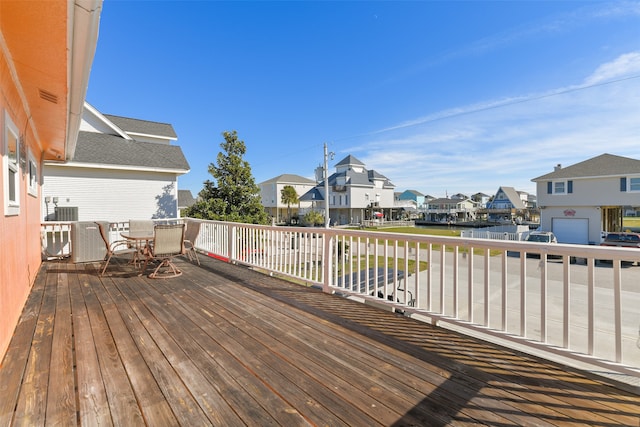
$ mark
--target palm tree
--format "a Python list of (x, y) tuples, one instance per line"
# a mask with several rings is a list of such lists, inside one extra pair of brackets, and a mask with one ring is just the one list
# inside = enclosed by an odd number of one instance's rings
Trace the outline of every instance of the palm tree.
[(293, 186), (287, 185), (282, 188), (281, 193), (281, 202), (287, 204), (288, 222), (291, 223), (291, 212), (290, 208), (291, 204), (295, 204), (299, 202), (298, 196), (296, 191)]

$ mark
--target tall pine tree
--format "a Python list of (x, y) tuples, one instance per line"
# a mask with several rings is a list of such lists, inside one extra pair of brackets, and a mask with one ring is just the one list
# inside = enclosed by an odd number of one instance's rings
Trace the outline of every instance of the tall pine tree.
[(200, 191), (198, 201), (187, 210), (186, 215), (195, 218), (259, 224), (266, 224), (268, 219), (267, 214), (260, 200), (260, 191), (254, 180), (249, 163), (243, 157), (247, 151), (244, 141), (238, 139), (236, 131), (230, 132), (226, 131), (222, 134), (225, 140), (220, 145), (223, 151), (219, 152), (217, 156), (217, 164), (211, 163), (208, 169), (215, 181), (208, 180), (204, 182), (204, 188)]

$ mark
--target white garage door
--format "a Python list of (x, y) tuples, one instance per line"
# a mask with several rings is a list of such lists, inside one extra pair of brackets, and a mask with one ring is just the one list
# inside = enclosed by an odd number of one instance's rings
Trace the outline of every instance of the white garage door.
[(556, 236), (559, 243), (588, 244), (588, 219), (578, 218), (552, 218), (552, 231)]

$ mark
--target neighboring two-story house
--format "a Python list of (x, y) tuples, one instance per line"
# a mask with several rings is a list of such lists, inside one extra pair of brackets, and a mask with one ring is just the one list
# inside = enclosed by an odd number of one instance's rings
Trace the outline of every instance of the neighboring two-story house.
[(88, 220), (123, 221), (134, 219), (175, 218), (178, 214), (178, 176), (189, 172), (189, 165), (180, 147), (171, 143), (178, 139), (173, 127), (169, 124), (103, 114), (85, 102), (77, 144), (72, 157), (67, 162), (45, 161), (43, 171), (43, 216), (47, 220)]
[(420, 211), (424, 210), (425, 206), (425, 195), (420, 192), (416, 190), (406, 190), (398, 194), (397, 199), (399, 202), (406, 201), (411, 201), (417, 210)]
[(484, 193), (480, 192), (478, 192), (471, 196), (472, 200), (478, 203), (478, 209), (482, 209), (486, 208), (486, 204), (490, 201), (490, 196)]
[(425, 218), (427, 221), (436, 222), (442, 222), (473, 221), (476, 217), (477, 203), (470, 199), (466, 198), (439, 198), (431, 200), (426, 203)]
[(190, 190), (178, 190), (178, 217), (182, 217), (185, 210), (193, 205), (196, 201), (192, 194)]
[(352, 223), (359, 223), (364, 220), (379, 218), (391, 218), (398, 212), (394, 205), (394, 186), (388, 178), (374, 170), (368, 170), (363, 163), (352, 155), (349, 155), (335, 165), (336, 171), (328, 177), (329, 193), (325, 198), (325, 190), (321, 175), (318, 176), (318, 184), (302, 198), (306, 200), (311, 199), (310, 195), (319, 196), (323, 201), (327, 199), (329, 203), (329, 217), (332, 225), (342, 225)]
[[(316, 183), (314, 180), (293, 174), (282, 174), (258, 184), (260, 190), (261, 202), (267, 212), (273, 219), (274, 223), (282, 223), (289, 220), (288, 215), (289, 209), (292, 217), (302, 216), (314, 205), (312, 200), (302, 199), (302, 196), (310, 190), (315, 187)], [(282, 202), (282, 189), (287, 186), (291, 186), (295, 189), (299, 199), (299, 203), (295, 205), (291, 205), (288, 210), (287, 204)]]
[(501, 186), (496, 193), (492, 200), (487, 202), (484, 212), (487, 216), (487, 220), (491, 222), (501, 222), (510, 223), (527, 220), (529, 219), (527, 206), (522, 197), (522, 192), (516, 191), (513, 187)]
[(603, 154), (568, 167), (557, 165), (552, 172), (533, 179), (537, 187), (537, 200), (541, 218), (541, 228), (554, 232), (559, 242), (584, 244), (600, 242), (602, 231), (621, 231), (624, 209), (633, 210), (640, 205), (640, 160), (608, 154)]

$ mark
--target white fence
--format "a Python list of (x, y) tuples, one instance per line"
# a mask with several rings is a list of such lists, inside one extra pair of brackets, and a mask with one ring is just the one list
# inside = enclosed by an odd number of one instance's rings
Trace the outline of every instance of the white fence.
[[(199, 235), (195, 243), (198, 250), (211, 256), (283, 276), (367, 303), (372, 303), (417, 319), (503, 343), (523, 350), (553, 354), (571, 362), (582, 361), (626, 374), (640, 375), (640, 255), (639, 250), (590, 246), (418, 235), (338, 229), (263, 226), (202, 220)], [(60, 228), (46, 228), (48, 224), (43, 224), (44, 235), (60, 233)], [(113, 223), (112, 228), (125, 227)]]

